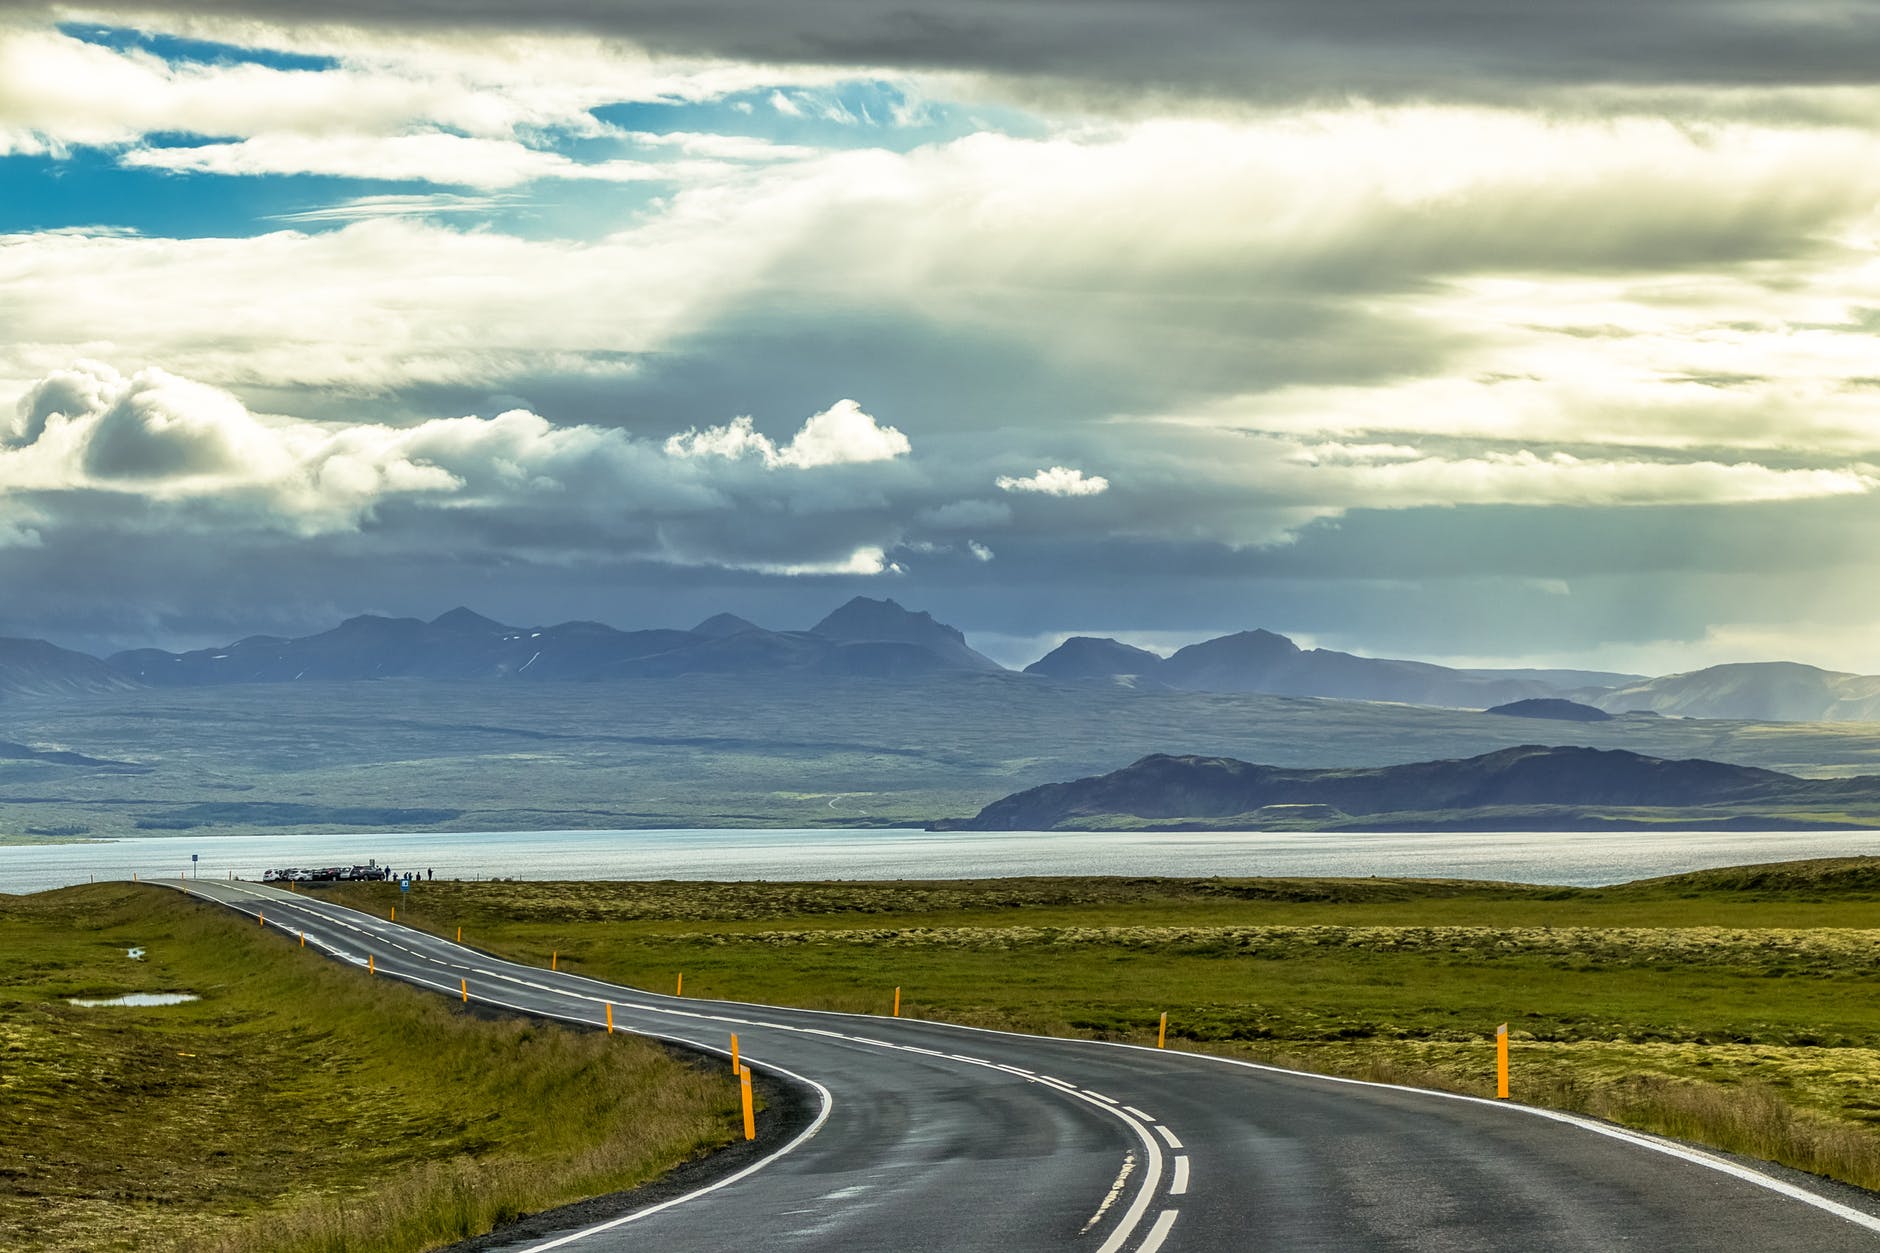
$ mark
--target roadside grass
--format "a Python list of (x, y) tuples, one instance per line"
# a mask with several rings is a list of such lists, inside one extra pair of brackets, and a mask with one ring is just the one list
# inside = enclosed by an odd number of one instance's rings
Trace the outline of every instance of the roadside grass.
[[(0, 1171), (0, 1248), (28, 1250), (278, 1250), (282, 1253), (389, 1253), (433, 1248), (551, 1205), (634, 1185), (730, 1140), (737, 1108), (733, 1086), (640, 1040), (510, 1019), (484, 1019), (436, 996), (337, 966), (279, 933), (160, 888), (108, 884), (0, 900)], [(66, 998), (171, 991), (197, 993), (200, 1001), (161, 1008), (73, 1007)]]
[[(907, 1015), (1059, 1035), (1153, 1043), (1159, 1013), (1169, 1012), (1170, 1045), (1331, 1073), (1492, 1094), (1494, 1029), (1511, 1024), (1515, 1098), (1703, 1142), (1880, 1190), (1880, 858), (1721, 870), (1601, 889), (1379, 879), (1321, 880), (1028, 879), (910, 883), (423, 883), (399, 909), (399, 918), (502, 954), (667, 993), (682, 970), (687, 995), (886, 1014), (898, 984)], [(383, 885), (347, 885), (328, 895), (373, 910), (389, 909), (395, 892)]]

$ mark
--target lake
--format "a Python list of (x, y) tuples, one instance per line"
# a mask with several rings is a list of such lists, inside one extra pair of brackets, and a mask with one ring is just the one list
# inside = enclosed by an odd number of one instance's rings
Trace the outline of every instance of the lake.
[(1305, 834), (1259, 833), (999, 833), (864, 829), (595, 831), (155, 837), (82, 844), (0, 847), (0, 893), (25, 893), (97, 879), (172, 878), (190, 871), (193, 852), (200, 876), (258, 879), (265, 869), (378, 862), (448, 878), (765, 880), (978, 878), (1041, 875), (1286, 876), (1401, 876), (1488, 879), (1577, 886), (1593, 886), (1717, 866), (1821, 857), (1880, 854), (1880, 832), (1774, 833), (1724, 832)]

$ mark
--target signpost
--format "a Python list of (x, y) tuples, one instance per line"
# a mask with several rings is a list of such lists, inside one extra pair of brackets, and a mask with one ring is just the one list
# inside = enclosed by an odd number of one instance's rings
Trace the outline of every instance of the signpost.
[(192, 867), (192, 877), (199, 877), (199, 855), (192, 853), (191, 857)]

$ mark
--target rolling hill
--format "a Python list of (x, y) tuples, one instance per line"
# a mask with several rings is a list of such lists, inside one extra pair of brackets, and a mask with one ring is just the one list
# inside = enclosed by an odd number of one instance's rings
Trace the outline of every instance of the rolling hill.
[(1202, 827), (1356, 829), (1464, 829), (1537, 821), (1549, 830), (1622, 825), (1662, 826), (1669, 821), (1737, 824), (1752, 811), (1763, 826), (1824, 825), (1821, 815), (1863, 808), (1880, 824), (1880, 775), (1820, 780), (1703, 759), (1669, 760), (1623, 750), (1523, 745), (1465, 758), (1346, 769), (1297, 769), (1255, 764), (1230, 758), (1153, 754), (1109, 774), (1036, 787), (1004, 797), (969, 819), (934, 824), (938, 829), (1023, 830)]
[(1880, 677), (1830, 671), (1799, 663), (1767, 662), (1730, 664), (1638, 681), (1607, 691), (1583, 694), (1578, 698), (1613, 713), (1641, 710), (1686, 717), (1773, 721), (1880, 721)]
[(133, 687), (134, 683), (99, 660), (88, 655), (60, 648), (42, 640), (0, 638), (0, 696), (52, 696), (119, 691)]
[(1637, 676), (1597, 672), (1461, 670), (1423, 662), (1368, 657), (1325, 649), (1302, 649), (1289, 637), (1265, 630), (1252, 630), (1207, 640), (1182, 648), (1168, 658), (1106, 638), (1075, 637), (1027, 668), (1025, 673), (1061, 679), (1087, 680), (1131, 677), (1182, 690), (1230, 693), (1254, 693), (1379, 701), (1477, 709), (1523, 700), (1563, 697), (1568, 691), (1637, 681)]

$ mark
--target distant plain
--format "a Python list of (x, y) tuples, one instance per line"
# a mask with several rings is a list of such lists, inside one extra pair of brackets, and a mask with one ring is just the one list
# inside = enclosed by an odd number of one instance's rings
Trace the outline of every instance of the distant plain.
[(0, 740), (69, 749), (122, 766), (77, 766), (36, 759), (0, 760), (0, 835), (51, 838), (249, 831), (634, 829), (704, 827), (912, 825), (967, 814), (1016, 789), (1112, 770), (1150, 752), (1219, 754), (1283, 766), (1367, 765), (1461, 756), (1524, 743), (1576, 743), (1672, 757), (1703, 757), (1815, 776), (1880, 772), (1880, 724), (1740, 722), (1635, 716), (1583, 725), (1414, 706), (1256, 695), (1144, 690), (998, 674), (934, 676), (917, 683), (868, 678), (695, 676), (606, 682), (485, 683), (401, 680), (140, 690), (0, 703)]

